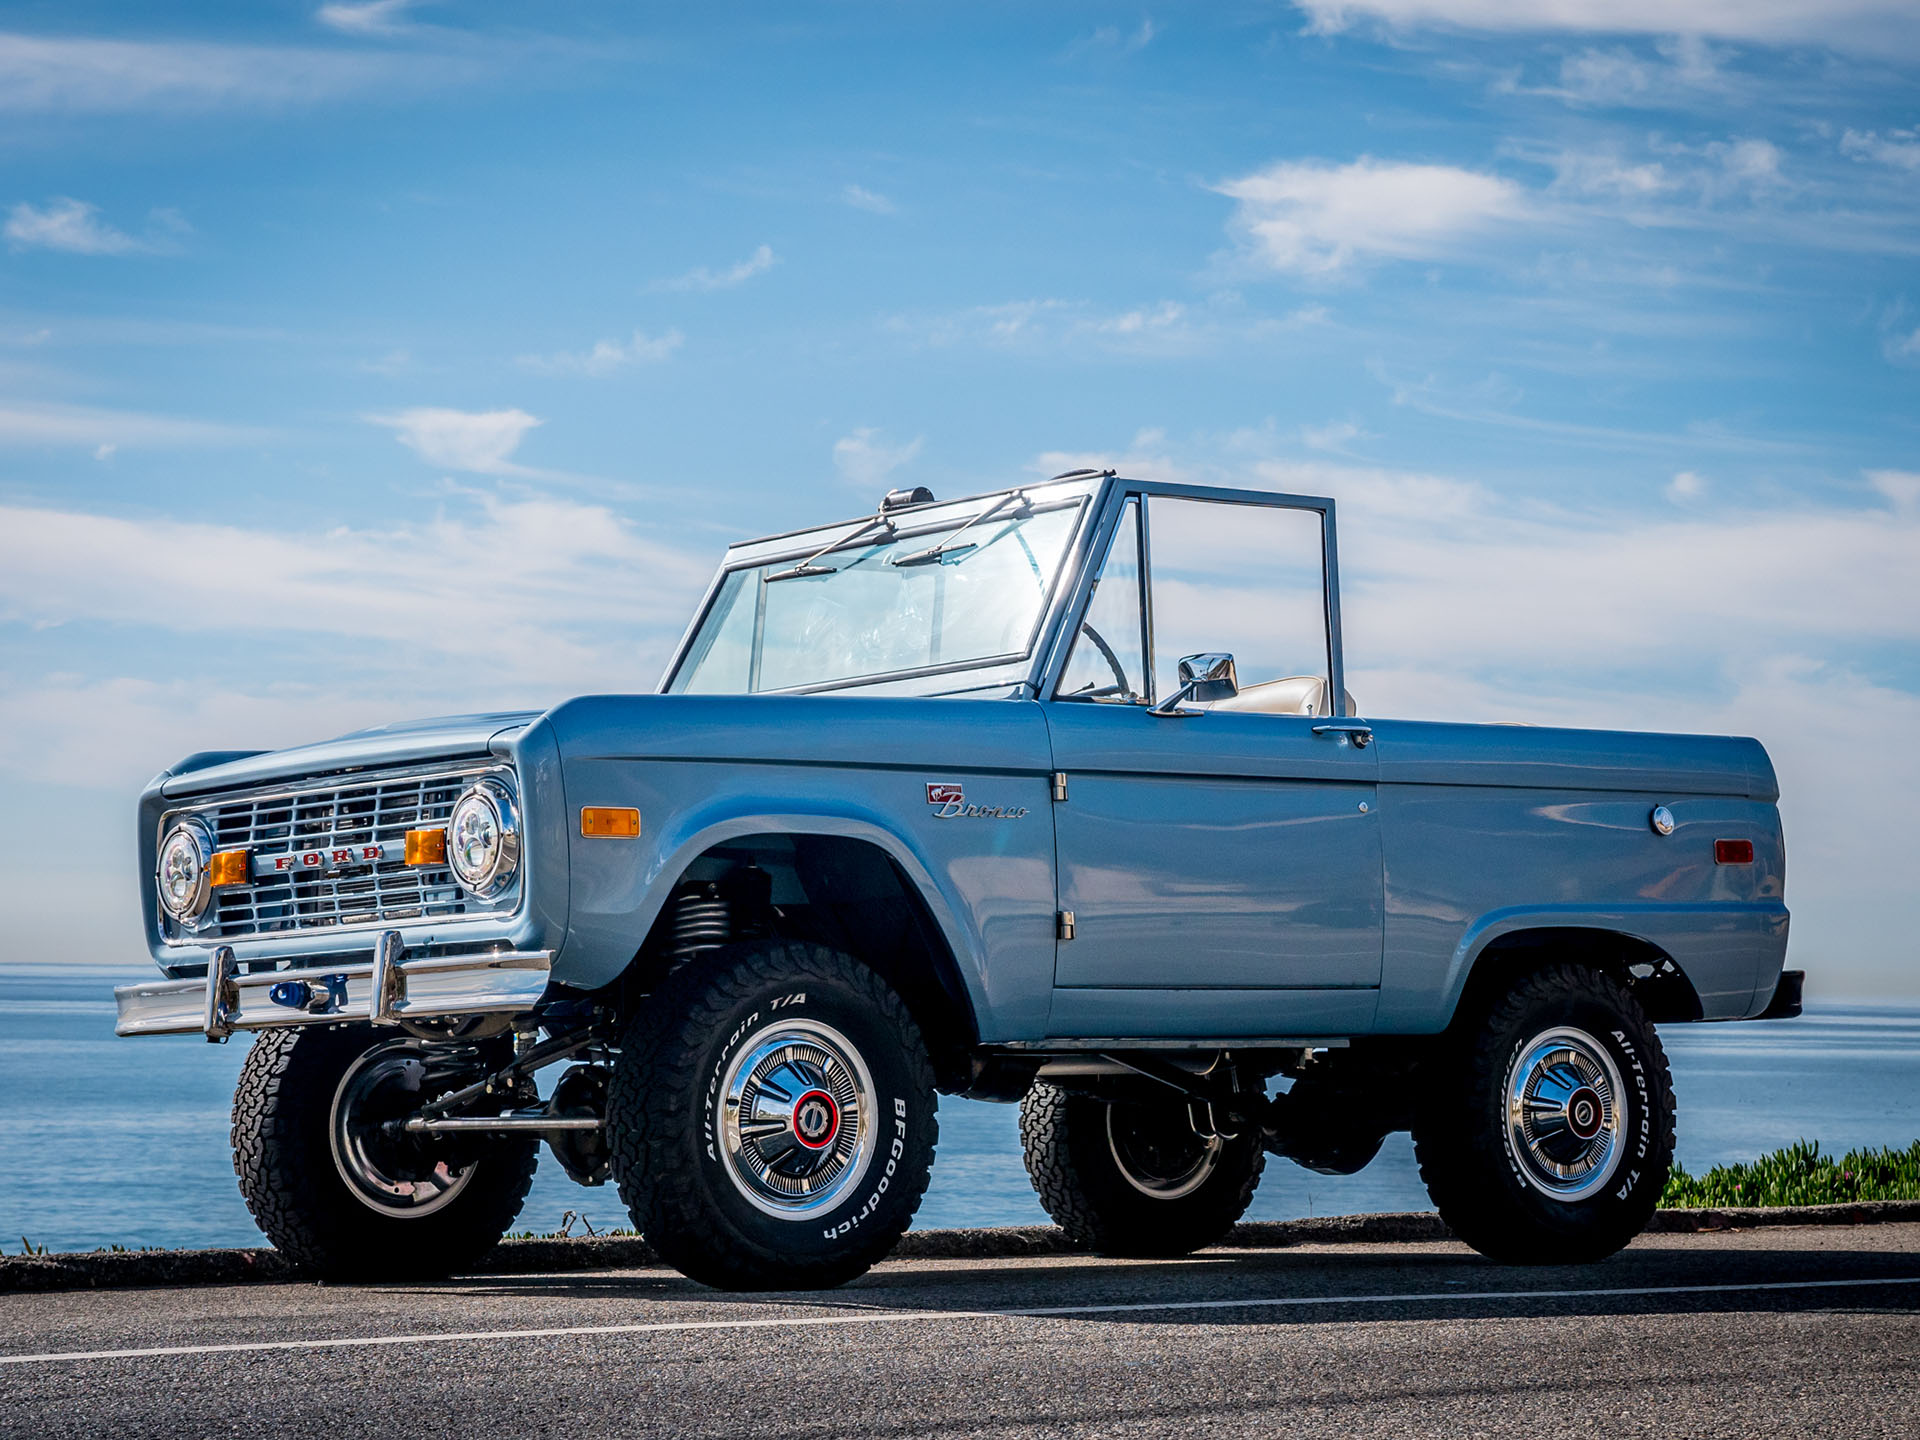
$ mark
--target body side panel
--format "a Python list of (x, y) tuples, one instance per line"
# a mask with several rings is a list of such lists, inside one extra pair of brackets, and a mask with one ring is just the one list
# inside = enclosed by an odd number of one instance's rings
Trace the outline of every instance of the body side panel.
[[(1037, 1038), (1044, 1030), (1054, 959), (1053, 829), (1048, 786), (1050, 755), (1040, 709), (1030, 702), (767, 696), (675, 696), (591, 697), (554, 711), (570, 805), (635, 805), (643, 817), (639, 841), (584, 840), (572, 829), (572, 924), (555, 979), (587, 988), (609, 983), (631, 961), (687, 863), (710, 847), (751, 834), (834, 834), (873, 843), (893, 858), (924, 898), (956, 959), (984, 1042)], [(927, 796), (929, 784), (960, 785), (968, 805), (1024, 814), (939, 819)]]
[[(1784, 960), (1788, 918), (1784, 902), (1784, 850), (1771, 767), (1757, 742), (1742, 739), (1374, 721), (1381, 771), (1380, 804), (1385, 862), (1386, 939), (1378, 1031), (1431, 1034), (1448, 1024), (1474, 962), (1490, 942), (1521, 929), (1583, 927), (1613, 931), (1647, 942), (1675, 960), (1699, 994), (1706, 1019), (1743, 1018), (1764, 1009)], [(1750, 865), (1716, 865), (1714, 840), (1749, 839), (1756, 857)], [(1670, 808), (1677, 826), (1670, 837), (1655, 833), (1649, 815), (1658, 804)]]

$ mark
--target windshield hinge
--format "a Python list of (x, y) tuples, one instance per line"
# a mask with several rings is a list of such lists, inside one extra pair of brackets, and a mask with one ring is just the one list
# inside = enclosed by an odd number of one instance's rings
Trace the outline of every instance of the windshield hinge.
[(1051, 774), (1051, 799), (1056, 803), (1065, 803), (1068, 799), (1068, 774), (1063, 771), (1056, 771)]

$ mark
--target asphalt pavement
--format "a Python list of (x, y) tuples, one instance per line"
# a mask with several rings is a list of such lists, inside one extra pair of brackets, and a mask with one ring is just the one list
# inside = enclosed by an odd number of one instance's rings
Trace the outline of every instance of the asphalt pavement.
[(1078, 1257), (890, 1262), (838, 1292), (742, 1296), (705, 1290), (664, 1269), (501, 1276), (431, 1285), (345, 1287), (292, 1284), (0, 1295), (0, 1436), (532, 1436), (1274, 1436), (1847, 1436), (1920, 1436), (1920, 1223), (1649, 1236), (1601, 1266), (1561, 1269), (1498, 1268), (1451, 1242), (1209, 1251), (1186, 1260), (1144, 1263)]

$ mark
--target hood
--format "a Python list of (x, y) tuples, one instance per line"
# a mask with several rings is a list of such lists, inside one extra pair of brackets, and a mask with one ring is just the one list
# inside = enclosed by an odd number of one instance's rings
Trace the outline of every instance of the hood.
[(159, 788), (168, 798), (275, 781), (426, 761), (488, 755), (494, 738), (524, 727), (539, 717), (540, 711), (479, 713), (415, 720), (359, 730), (327, 741), (276, 751), (248, 752), (198, 752), (156, 777)]

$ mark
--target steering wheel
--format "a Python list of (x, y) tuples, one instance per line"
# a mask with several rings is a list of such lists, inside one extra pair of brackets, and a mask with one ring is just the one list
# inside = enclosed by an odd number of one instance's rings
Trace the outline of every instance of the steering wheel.
[(1080, 628), (1082, 633), (1091, 641), (1108, 664), (1118, 683), (1112, 690), (1103, 689), (1099, 691), (1087, 692), (1089, 697), (1113, 693), (1131, 695), (1133, 691), (1121, 662), (1112, 648), (1090, 623), (1083, 622)]

